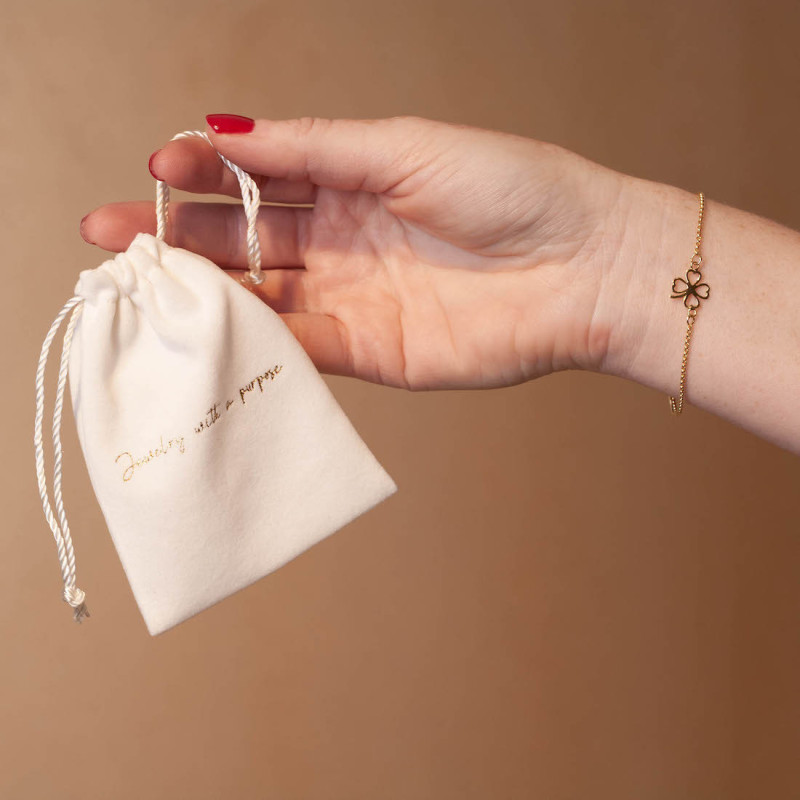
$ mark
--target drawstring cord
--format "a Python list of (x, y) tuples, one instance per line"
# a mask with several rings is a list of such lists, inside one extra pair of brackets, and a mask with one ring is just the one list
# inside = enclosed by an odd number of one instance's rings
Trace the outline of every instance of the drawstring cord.
[[(61, 425), (65, 389), (68, 375), (69, 357), (74, 330), (83, 308), (83, 298), (74, 296), (64, 305), (52, 324), (43, 343), (36, 373), (36, 405), (34, 438), (36, 469), (40, 497), (45, 515), (55, 539), (64, 587), (63, 598), (74, 610), (74, 618), (78, 623), (90, 615), (85, 603), (85, 593), (76, 586), (75, 556), (62, 496), (62, 458)], [(70, 317), (64, 334), (53, 415), (52, 432), (54, 455), (53, 484), (53, 495), (56, 513), (50, 503), (47, 490), (44, 461), (43, 432), (44, 402), (44, 376), (51, 345), (63, 321), (69, 313)]]
[[(245, 276), (248, 281), (254, 284), (263, 283), (264, 277), (261, 267), (261, 250), (256, 229), (256, 225), (260, 202), (260, 191), (256, 183), (248, 173), (216, 151), (221, 160), (236, 176), (240, 185), (247, 224), (246, 235), (249, 271)], [(157, 238), (164, 241), (168, 216), (169, 187), (166, 182), (158, 180), (156, 194)], [(213, 147), (207, 134), (200, 131), (185, 131), (174, 136), (172, 140), (183, 138), (201, 138)]]
[[(75, 327), (83, 309), (83, 297), (73, 296), (62, 308), (51, 325), (43, 343), (36, 373), (36, 405), (34, 438), (36, 469), (39, 491), (45, 516), (55, 539), (64, 587), (63, 598), (74, 610), (74, 618), (78, 623), (90, 615), (85, 602), (85, 593), (76, 586), (75, 556), (62, 496), (62, 456), (61, 425), (65, 389), (68, 376), (70, 351)], [(64, 334), (52, 424), (52, 435), (54, 455), (53, 486), (54, 511), (49, 499), (45, 473), (43, 437), (44, 399), (44, 379), (46, 366), (53, 340), (67, 315), (71, 315)], [(236, 176), (240, 184), (247, 223), (246, 234), (249, 270), (245, 279), (254, 284), (259, 284), (265, 279), (261, 267), (261, 251), (256, 228), (260, 199), (259, 187), (248, 173), (218, 153), (219, 158)], [(156, 206), (157, 238), (164, 241), (168, 217), (169, 187), (164, 181), (157, 181)], [(199, 131), (186, 131), (176, 135), (173, 139), (196, 137), (212, 144), (207, 134)]]

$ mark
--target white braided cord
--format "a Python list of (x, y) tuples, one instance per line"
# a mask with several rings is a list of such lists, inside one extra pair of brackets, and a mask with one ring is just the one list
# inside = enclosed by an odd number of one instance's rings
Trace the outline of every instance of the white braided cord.
[[(247, 223), (246, 234), (249, 271), (247, 277), (252, 284), (260, 284), (264, 279), (261, 267), (261, 250), (256, 228), (257, 219), (260, 203), (260, 191), (252, 177), (245, 171), (215, 150), (221, 160), (236, 176), (241, 187), (243, 203)], [(168, 217), (169, 187), (166, 182), (157, 179), (156, 200), (157, 239), (165, 240)], [(185, 131), (173, 136), (172, 140), (183, 138), (201, 138), (213, 147), (207, 133), (199, 131)]]
[[(65, 389), (68, 375), (69, 357), (74, 330), (82, 309), (83, 298), (74, 296), (62, 307), (48, 331), (42, 346), (36, 374), (36, 408), (34, 426), (34, 438), (36, 469), (39, 492), (46, 518), (54, 537), (64, 585), (63, 598), (74, 610), (74, 618), (78, 622), (89, 615), (85, 602), (85, 593), (76, 586), (75, 557), (62, 496), (62, 458), (61, 425)], [(71, 316), (64, 336), (53, 417), (52, 433), (54, 452), (54, 466), (53, 475), (54, 497), (58, 520), (49, 501), (45, 474), (43, 436), (44, 400), (44, 380), (47, 361), (53, 341), (64, 319), (71, 311)]]

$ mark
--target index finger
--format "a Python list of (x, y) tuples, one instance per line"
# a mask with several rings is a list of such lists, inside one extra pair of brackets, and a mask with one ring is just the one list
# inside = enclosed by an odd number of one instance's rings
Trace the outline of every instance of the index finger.
[[(184, 138), (171, 141), (150, 157), (149, 168), (154, 177), (177, 189), (195, 193), (219, 194), (234, 197), (241, 197), (241, 191), (237, 178), (222, 162), (214, 149), (206, 142), (197, 138)], [(295, 204), (314, 204), (318, 187), (309, 181), (295, 181), (254, 174), (253, 179), (259, 186), (262, 201)]]

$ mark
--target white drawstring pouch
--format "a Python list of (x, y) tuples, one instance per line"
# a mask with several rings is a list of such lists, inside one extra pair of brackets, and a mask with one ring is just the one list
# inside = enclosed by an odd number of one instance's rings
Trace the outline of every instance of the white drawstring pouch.
[[(40, 496), (57, 545), (66, 599), (79, 622), (87, 613), (84, 593), (76, 585), (74, 553), (61, 490), (61, 413), (68, 374), (76, 427), (91, 482), (136, 601), (151, 635), (159, 634), (274, 571), (395, 492), (396, 485), (362, 441), (299, 343), (276, 313), (206, 258), (165, 243), (168, 188), (158, 183), (158, 236), (140, 232), (126, 251), (80, 275), (73, 298), (63, 307), (45, 339), (37, 373), (36, 457)], [(68, 316), (53, 416), (54, 468), (52, 508), (46, 487), (43, 444), (44, 373), (48, 353), (59, 326)], [(261, 281), (260, 252), (255, 227), (259, 192), (249, 175), (219, 156), (240, 177), (248, 222), (249, 281)], [(207, 137), (195, 131), (181, 135)]]

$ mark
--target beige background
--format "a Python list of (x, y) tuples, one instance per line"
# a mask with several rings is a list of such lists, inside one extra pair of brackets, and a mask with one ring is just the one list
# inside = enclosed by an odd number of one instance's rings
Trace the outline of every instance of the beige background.
[(147, 156), (177, 131), (202, 125), (204, 113), (222, 111), (281, 118), (305, 115), (377, 117), (408, 113), (505, 130), (562, 144), (618, 170), (676, 184), (800, 228), (797, 37), (800, 21), (796, 3), (692, 2), (411, 2), (71, 2), (3, 3), (1, 158), (4, 289), (2, 297), (3, 450), (0, 620), (0, 798), (666, 798), (800, 797), (798, 747), (800, 459), (694, 408), (677, 422), (658, 392), (607, 377), (569, 372), (498, 392), (411, 394), (341, 379), (329, 382), (356, 427), (401, 487), (396, 496), (275, 574), (159, 638), (147, 635), (90, 488), (70, 419), (66, 429), (66, 496), (72, 519), (79, 575), (94, 616), (78, 629), (61, 601), (55, 549), (37, 499), (32, 454), (33, 376), (41, 339), (80, 271), (105, 257), (78, 238), (79, 218), (101, 202), (153, 196)]

